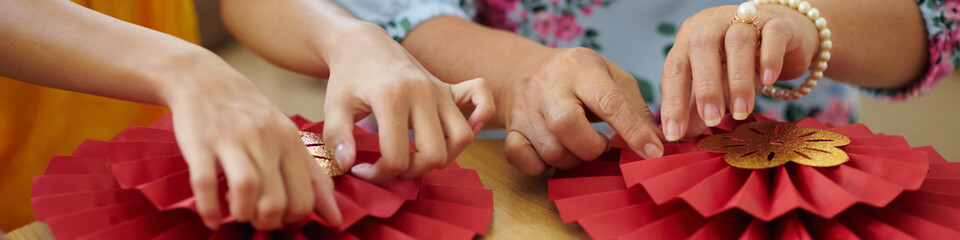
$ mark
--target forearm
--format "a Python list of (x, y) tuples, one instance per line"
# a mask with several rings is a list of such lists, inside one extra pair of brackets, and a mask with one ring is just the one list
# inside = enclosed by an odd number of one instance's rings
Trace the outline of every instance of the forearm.
[(929, 55), (924, 21), (917, 7), (916, 2), (911, 0), (877, 1), (858, 0), (850, 1), (806, 0), (821, 11), (821, 16), (828, 20), (828, 26), (831, 30), (834, 46), (831, 51), (832, 57), (825, 75), (833, 79), (860, 86), (886, 88), (894, 88), (903, 86), (921, 77), (928, 62)]
[(199, 47), (171, 36), (125, 22), (100, 14), (68, 1), (44, 0), (17, 0), (13, 1), (0, 1), (0, 38), (5, 40), (0, 46), (0, 75), (45, 86), (140, 102), (166, 105), (167, 86), (175, 86), (177, 81), (189, 80), (164, 70), (174, 67), (197, 67), (195, 63), (217, 58), (214, 54)]
[[(421, 24), (408, 34), (401, 44), (432, 73), (441, 80), (450, 83), (455, 83), (472, 78), (481, 77), (487, 79), (499, 109), (506, 109), (501, 103), (511, 102), (502, 98), (503, 84), (529, 78), (535, 74), (541, 64), (554, 50), (512, 33), (485, 27), (471, 21), (456, 17), (437, 17)], [(503, 125), (505, 111), (498, 111), (497, 116), (487, 125), (498, 126)]]
[[(341, 40), (353, 34), (365, 33), (373, 29), (383, 32), (377, 26), (359, 20), (329, 0), (289, 0), (267, 1), (222, 0), (221, 5), (224, 23), (237, 39), (252, 50), (272, 63), (291, 70), (313, 76), (325, 78), (329, 75), (329, 63), (332, 59), (340, 57), (343, 44), (359, 44)], [(384, 37), (390, 37), (383, 33)]]

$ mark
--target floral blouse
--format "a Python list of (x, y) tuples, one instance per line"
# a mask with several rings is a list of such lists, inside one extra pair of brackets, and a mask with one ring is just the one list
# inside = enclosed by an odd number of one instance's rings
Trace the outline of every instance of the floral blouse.
[[(651, 111), (658, 112), (660, 101), (660, 74), (665, 57), (671, 48), (679, 26), (686, 19), (703, 9), (723, 5), (737, 5), (744, 0), (671, 0), (657, 1), (591, 0), (336, 0), (345, 8), (361, 19), (378, 24), (398, 41), (402, 41), (406, 34), (420, 23), (437, 16), (450, 15), (470, 19), (489, 27), (510, 31), (550, 47), (587, 47), (604, 55), (634, 76)], [(957, 24), (960, 19), (960, 0), (917, 0), (918, 6), (926, 22), (930, 48), (930, 64), (926, 73), (907, 86), (895, 89), (860, 88), (827, 79), (822, 80), (810, 95), (798, 101), (779, 101), (763, 95), (759, 96), (754, 112), (782, 121), (795, 121), (807, 117), (813, 117), (822, 122), (839, 125), (857, 122), (859, 92), (891, 101), (901, 101), (930, 91), (937, 83), (951, 74), (960, 62), (960, 31)], [(802, 78), (790, 81), (780, 81), (775, 85), (792, 88), (802, 83)]]

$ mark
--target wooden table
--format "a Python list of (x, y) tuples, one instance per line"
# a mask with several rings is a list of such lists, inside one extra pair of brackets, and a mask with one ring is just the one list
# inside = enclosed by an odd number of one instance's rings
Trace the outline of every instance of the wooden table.
[(538, 176), (527, 176), (521, 173), (506, 162), (503, 147), (503, 140), (476, 140), (455, 160), (463, 167), (477, 170), (485, 187), (492, 190), (494, 194), (494, 210), (492, 223), (486, 238), (495, 239), (589, 239), (586, 233), (576, 224), (564, 224), (561, 220), (554, 204), (547, 200), (547, 180), (552, 175), (552, 171)]
[[(503, 147), (503, 140), (476, 140), (466, 149), (456, 161), (463, 167), (477, 170), (486, 188), (493, 190), (494, 194), (494, 208), (493, 219), (486, 239), (588, 239), (586, 234), (577, 224), (566, 224), (562, 223), (554, 205), (547, 200), (547, 180), (550, 176), (550, 172), (536, 176), (527, 176), (522, 174), (507, 163), (504, 156)], [(46, 225), (41, 222), (35, 222), (10, 232), (7, 236), (10, 240), (25, 239), (54, 239)]]

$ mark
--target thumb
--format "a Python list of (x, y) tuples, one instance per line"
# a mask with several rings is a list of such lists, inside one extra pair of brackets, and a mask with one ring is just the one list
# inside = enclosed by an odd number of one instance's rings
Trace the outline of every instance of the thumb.
[(456, 84), (450, 85), (450, 90), (455, 102), (459, 108), (472, 104), (475, 108), (468, 119), (468, 123), (475, 134), (479, 132), (486, 123), (494, 116), (496, 111), (495, 102), (490, 89), (485, 79), (481, 78), (477, 78)]
[(352, 112), (348, 109), (334, 105), (329, 105), (325, 110), (325, 118), (322, 135), (326, 146), (328, 150), (332, 151), (335, 159), (341, 170), (348, 170), (355, 163), (356, 153), (355, 141), (353, 135), (353, 130), (354, 126), (353, 121)]

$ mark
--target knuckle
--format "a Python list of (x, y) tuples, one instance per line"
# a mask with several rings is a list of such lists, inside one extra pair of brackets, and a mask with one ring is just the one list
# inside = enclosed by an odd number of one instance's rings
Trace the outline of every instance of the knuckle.
[[(724, 41), (728, 46), (745, 47), (752, 47), (756, 44), (753, 30), (752, 27), (749, 31), (742, 29), (738, 30), (732, 29), (728, 30), (725, 34)], [(749, 26), (744, 28), (750, 28)]]
[(295, 204), (289, 208), (287, 213), (286, 214), (289, 218), (295, 220), (299, 220), (305, 217), (309, 214), (312, 209), (312, 205), (300, 204)]
[(779, 65), (782, 58), (778, 58), (777, 56), (770, 56), (773, 54), (761, 54), (759, 58), (759, 61), (762, 66), (766, 68), (774, 68), (778, 65)]
[(523, 147), (518, 144), (511, 144), (510, 140), (505, 142), (504, 150), (504, 154), (508, 162), (511, 162), (511, 165), (517, 166), (515, 164), (522, 155), (522, 148)]
[(683, 102), (678, 98), (664, 98), (661, 103), (661, 107), (660, 108), (661, 114), (666, 115), (671, 115), (675, 113), (679, 113), (683, 111), (688, 105), (687, 103)]
[(564, 56), (575, 57), (580, 57), (589, 56), (594, 57), (598, 54), (596, 52), (588, 48), (582, 47), (575, 47), (571, 48), (566, 51)]
[(643, 132), (641, 127), (629, 127), (627, 131), (632, 133), (634, 134), (624, 135), (622, 136), (626, 142), (631, 143), (630, 145), (632, 146), (636, 146), (641, 147), (640, 144), (644, 142), (646, 137), (647, 133)]
[(692, 33), (689, 38), (688, 41), (689, 46), (694, 49), (702, 49), (715, 44), (719, 40), (714, 37), (704, 33), (701, 31), (696, 31)]
[(443, 166), (446, 162), (448, 156), (446, 153), (446, 149), (442, 148), (438, 148), (433, 150), (421, 152), (419, 157), (421, 158), (420, 161), (423, 161), (424, 165), (430, 167), (431, 169)]
[(597, 96), (599, 109), (602, 116), (612, 116), (616, 114), (621, 108), (625, 103), (625, 99), (622, 93), (618, 89), (612, 88), (608, 88), (606, 89), (602, 89), (598, 92), (599, 96)]
[(398, 81), (385, 84), (385, 86), (381, 88), (377, 88), (374, 91), (375, 95), (374, 98), (381, 99), (387, 101), (399, 101), (407, 99), (405, 93), (408, 87), (406, 84)]
[(562, 132), (568, 130), (572, 127), (576, 126), (579, 119), (586, 115), (582, 108), (576, 108), (574, 109), (566, 109), (550, 115), (550, 116), (545, 118), (548, 129), (552, 132)]
[(538, 151), (538, 153), (543, 160), (550, 165), (556, 165), (564, 161), (568, 157), (567, 154), (558, 147), (544, 147), (541, 149), (537, 149), (543, 151)]
[(602, 63), (602, 58), (600, 54), (588, 48), (582, 47), (575, 47), (564, 50), (559, 56), (560, 59), (567, 61), (573, 65), (578, 66), (594, 66), (598, 64)]
[(581, 153), (580, 155), (586, 160), (592, 160), (597, 158), (603, 154), (607, 147), (601, 144), (592, 144), (588, 146), (586, 146), (586, 151)]
[(752, 73), (741, 71), (735, 71), (731, 70), (730, 77), (731, 86), (732, 85), (737, 84), (742, 81), (744, 81), (753, 80), (754, 76)]
[(472, 130), (467, 128), (462, 128), (451, 131), (450, 136), (448, 136), (451, 145), (450, 147), (457, 149), (461, 149), (467, 146), (473, 140), (474, 134)]
[(260, 189), (260, 181), (257, 177), (251, 176), (245, 176), (235, 179), (230, 179), (231, 189), (246, 194), (255, 192)]
[(781, 35), (786, 34), (784, 23), (774, 18), (764, 23), (761, 30), (764, 34), (768, 34)]
[(199, 173), (191, 173), (190, 178), (191, 185), (195, 188), (203, 190), (214, 189), (216, 186), (216, 177), (209, 173), (197, 172)]
[(484, 78), (477, 78), (473, 80), (472, 81), (473, 87), (479, 90), (485, 90), (489, 88), (488, 81)]
[(269, 221), (274, 221), (280, 217), (285, 211), (287, 207), (286, 202), (282, 197), (272, 197), (262, 200), (264, 201), (258, 208), (260, 211), (261, 216), (263, 216)]
[(523, 140), (524, 137), (518, 132), (508, 132), (507, 136), (504, 143), (504, 154), (507, 159), (512, 165), (517, 166), (522, 160), (525, 151), (529, 150), (531, 147), (528, 142)]
[(689, 66), (685, 60), (678, 59), (678, 57), (668, 57), (664, 63), (663, 71), (663, 76), (668, 77), (678, 78), (683, 77), (688, 70), (689, 70)]
[(702, 99), (704, 97), (712, 97), (720, 94), (719, 91), (721, 91), (720, 87), (716, 85), (711, 81), (701, 81), (697, 84), (694, 84), (694, 91), (696, 95), (698, 100)]
[(392, 161), (385, 161), (381, 164), (380, 169), (384, 172), (392, 174), (390, 175), (406, 171), (409, 167), (409, 162), (405, 161), (401, 159), (395, 159)]

